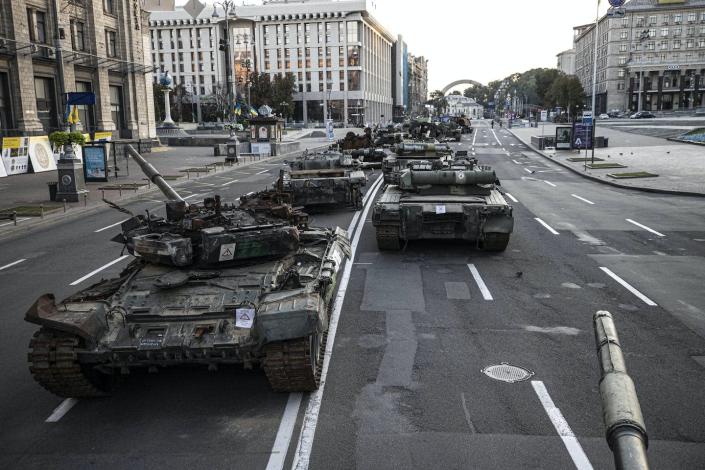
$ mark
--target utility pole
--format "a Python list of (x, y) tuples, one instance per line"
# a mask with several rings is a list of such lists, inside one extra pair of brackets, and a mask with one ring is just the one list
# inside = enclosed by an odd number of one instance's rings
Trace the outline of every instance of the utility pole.
[(596, 102), (597, 72), (598, 46), (599, 36), (599, 14), (600, 0), (597, 0), (596, 14), (595, 25), (594, 46), (593, 71), (592, 103), (592, 117), (591, 156), (591, 161), (594, 166), (595, 151), (595, 147), (596, 125), (597, 121)]

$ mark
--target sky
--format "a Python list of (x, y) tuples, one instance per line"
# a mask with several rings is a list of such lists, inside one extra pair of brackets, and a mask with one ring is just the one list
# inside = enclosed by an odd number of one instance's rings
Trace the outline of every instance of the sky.
[[(572, 47), (573, 27), (595, 21), (597, 0), (427, 0), (368, 0), (368, 5), (376, 4), (371, 12), (393, 35), (401, 34), (408, 45), (410, 54), (425, 56), (429, 61), (429, 91), (439, 89), (456, 80), (471, 79), (485, 84), (492, 80), (501, 79), (515, 72), (522, 72), (535, 67), (556, 67), (556, 54)], [(608, 6), (606, 0), (602, 0), (600, 11), (603, 15)], [(183, 5), (187, 0), (177, 0), (177, 5)], [(260, 3), (255, 0), (248, 0), (248, 4)], [(200, 0), (211, 4), (211, 0)]]

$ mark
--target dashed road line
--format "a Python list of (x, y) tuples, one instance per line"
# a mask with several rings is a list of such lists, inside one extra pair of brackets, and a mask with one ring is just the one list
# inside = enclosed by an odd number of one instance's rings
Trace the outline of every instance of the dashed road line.
[(115, 227), (120, 225), (130, 219), (125, 219), (121, 221), (105, 227), (99, 229), (94, 231), (94, 233), (99, 233)]
[(558, 186), (553, 183), (549, 181), (543, 180), (544, 183), (552, 187), (556, 187)]
[(285, 462), (288, 448), (290, 444), (297, 418), (298, 413), (303, 395), (302, 393), (291, 393), (289, 396), (270, 456), (266, 470), (279, 470), (283, 469)]
[(650, 306), (658, 306), (656, 303), (646, 296), (639, 291), (623, 279), (609, 269), (605, 267), (600, 267), (600, 269), (617, 282), (645, 303)]
[(467, 264), (468, 267), (477, 285), (481, 292), (483, 297), (485, 301), (490, 301), (494, 300), (489, 290), (483, 280), (479, 272), (474, 264)]
[(559, 409), (555, 405), (546, 388), (542, 381), (532, 381), (532, 386), (550, 420), (564, 444), (570, 455), (576, 468), (580, 470), (592, 470), (593, 467), (572, 430)]
[(45, 421), (45, 422), (50, 423), (56, 423), (78, 403), (78, 400), (74, 398), (67, 398), (61, 403)]
[(595, 203), (578, 195), (574, 194), (571, 194), (571, 196), (586, 203), (591, 205), (595, 205)]
[(200, 196), (202, 195), (200, 194), (192, 194), (192, 195), (185, 197), (182, 199), (186, 200)]
[(649, 232), (654, 234), (660, 237), (665, 237), (665, 235), (644, 225), (637, 222), (631, 219), (626, 219), (626, 221)]
[(559, 232), (558, 232), (549, 225), (546, 222), (539, 218), (535, 218), (535, 220), (545, 227), (548, 231), (555, 235), (559, 235)]
[(524, 167), (523, 170), (526, 171), (526, 172), (532, 174), (530, 173), (534, 173), (534, 170), (532, 170), (528, 168)]
[(74, 286), (79, 284), (93, 276), (110, 267), (130, 257), (130, 255), (124, 255), (91, 272), (84, 276), (71, 283), (70, 286)]
[(221, 187), (225, 187), (235, 183), (239, 181), (240, 180), (234, 179), (236, 180), (232, 180), (223, 184), (221, 184)]
[[(1, 224), (0, 223), (0, 227), (2, 227), (15, 224), (14, 220), (13, 222), (9, 222)], [(17, 221), (15, 222), (19, 223), (23, 221), (30, 220), (30, 218), (19, 218), (15, 220)]]
[(22, 263), (26, 261), (26, 259), (20, 259), (18, 260), (8, 264), (1, 267), (0, 266), (0, 271), (2, 271), (9, 268), (17, 265)]
[(510, 198), (513, 202), (517, 203), (519, 202), (513, 195), (509, 193), (505, 193), (506, 196)]
[(267, 171), (271, 171), (268, 169), (266, 169), (257, 173), (255, 173), (255, 175), (259, 175), (269, 172)]

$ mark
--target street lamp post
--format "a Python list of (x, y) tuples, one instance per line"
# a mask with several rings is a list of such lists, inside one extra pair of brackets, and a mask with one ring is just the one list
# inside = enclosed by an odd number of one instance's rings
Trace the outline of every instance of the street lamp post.
[[(235, 114), (233, 100), (233, 68), (231, 64), (231, 50), (229, 24), (230, 18), (235, 16), (235, 4), (234, 0), (221, 0), (214, 3), (214, 10), (212, 16), (214, 18), (220, 18), (216, 8), (219, 6), (224, 10), (225, 22), (225, 28), (224, 39), (221, 40), (220, 49), (224, 51), (225, 55), (226, 78), (227, 88), (227, 97), (228, 121), (230, 124), (230, 140), (229, 145), (238, 143), (235, 133), (235, 127), (237, 123), (237, 119)], [(227, 154), (230, 155), (230, 150)]]
[(599, 41), (599, 14), (600, 0), (597, 0), (595, 25), (594, 44), (593, 69), (592, 98), (592, 130), (591, 161), (594, 166), (595, 150), (596, 122), (597, 122), (596, 109), (596, 98), (597, 76), (598, 43)]

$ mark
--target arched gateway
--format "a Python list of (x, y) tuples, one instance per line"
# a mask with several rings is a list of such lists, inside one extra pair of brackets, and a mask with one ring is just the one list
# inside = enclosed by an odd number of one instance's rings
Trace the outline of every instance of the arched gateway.
[(445, 87), (442, 89), (443, 95), (446, 95), (450, 89), (451, 89), (458, 85), (463, 84), (467, 84), (477, 86), (485, 86), (480, 83), (476, 81), (468, 79), (463, 79), (452, 82)]

